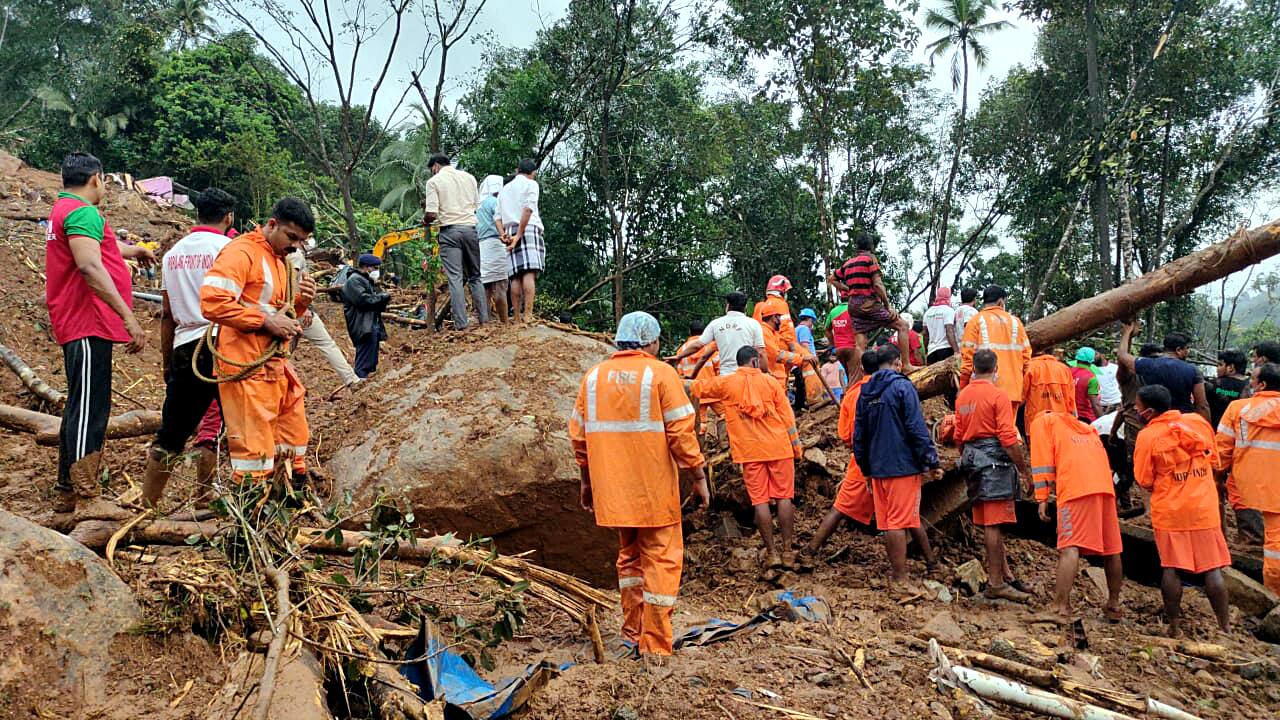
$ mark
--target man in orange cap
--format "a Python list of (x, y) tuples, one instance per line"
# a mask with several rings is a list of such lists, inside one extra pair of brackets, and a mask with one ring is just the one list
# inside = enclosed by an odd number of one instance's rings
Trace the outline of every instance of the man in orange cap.
[(692, 477), (693, 491), (705, 508), (710, 498), (695, 430), (694, 410), (674, 369), (656, 358), (660, 340), (659, 322), (648, 313), (632, 312), (622, 318), (614, 341), (619, 351), (589, 370), (582, 380), (569, 423), (569, 434), (581, 475), (580, 491), (582, 508), (594, 512), (597, 525), (618, 529), (620, 542), (617, 564), (624, 620), (622, 631), (627, 640), (636, 643), (643, 659), (657, 664), (672, 653), (673, 635), (671, 619), (679, 587), (683, 561), (679, 474)]
[(1276, 470), (1280, 463), (1280, 364), (1266, 363), (1254, 369), (1251, 386), (1253, 396), (1231, 402), (1218, 427), (1216, 437), (1220, 481), (1225, 482), (1228, 472), (1233, 478), (1243, 506), (1261, 511), (1264, 527), (1263, 562), (1263, 584), (1273, 592), (1280, 593), (1280, 474)]
[(991, 350), (979, 350), (973, 356), (974, 370), (973, 381), (958, 393), (956, 401), (955, 437), (962, 448), (960, 467), (971, 474), (970, 486), (977, 489), (969, 495), (974, 499), (972, 515), (974, 525), (983, 528), (989, 581), (985, 596), (1025, 603), (1031, 598), (1012, 573), (1005, 550), (1002, 525), (1017, 523), (1015, 504), (1021, 484), (1018, 476), (1031, 477), (1025, 450), (1017, 431), (1011, 406), (1006, 395), (995, 384), (998, 372), (997, 357)]
[[(315, 226), (314, 216), (306, 203), (295, 198), (283, 198), (273, 207), (271, 219), (261, 228), (239, 235), (224, 247), (205, 276), (200, 294), (202, 316), (220, 327), (216, 345), (219, 358), (215, 369), (220, 378), (244, 375), (220, 385), (220, 398), (234, 479), (264, 481), (275, 471), (277, 456), (290, 462), (295, 475), (305, 475), (305, 456), (309, 433), (304, 407), (305, 389), (288, 359), (288, 343), (302, 331), (296, 318), (304, 314), (315, 294), (315, 283), (307, 274), (296, 271), (285, 258), (303, 249)], [(293, 279), (295, 271), (301, 278), (296, 284)], [(296, 287), (291, 297), (286, 289)]]
[[(755, 522), (765, 549), (764, 577), (774, 579), (779, 570), (794, 568), (796, 554), (792, 551), (793, 531), (794, 460), (801, 456), (802, 450), (793, 413), (782, 387), (761, 372), (759, 356), (755, 348), (743, 347), (737, 352), (738, 369), (731, 375), (694, 380), (691, 393), (701, 402), (720, 402), (724, 410), (733, 461), (741, 464), (744, 482), (755, 513)], [(770, 504), (776, 501), (782, 551), (780, 555), (773, 541), (773, 521)]]
[(1177, 637), (1180, 633), (1182, 574), (1203, 575), (1204, 587), (1222, 632), (1229, 631), (1228, 591), (1220, 569), (1231, 565), (1231, 557), (1222, 532), (1218, 493), (1213, 474), (1213, 465), (1218, 461), (1213, 430), (1200, 415), (1172, 410), (1173, 400), (1168, 389), (1161, 385), (1148, 385), (1139, 390), (1136, 403), (1147, 424), (1137, 436), (1135, 455), (1135, 474), (1137, 483), (1151, 492), (1150, 509), (1153, 529), (1163, 572), (1161, 587), (1169, 637)]
[(791, 282), (784, 275), (774, 275), (769, 279), (766, 289), (766, 296), (764, 300), (754, 305), (752, 317), (762, 323), (765, 311), (772, 311), (779, 315), (781, 319), (779, 333), (787, 347), (796, 343), (797, 339), (794, 321), (791, 316), (789, 306), (786, 300), (786, 294), (791, 288)]
[(1051, 345), (1036, 353), (1027, 364), (1024, 373), (1024, 421), (1027, 428), (1036, 417), (1046, 412), (1063, 412), (1076, 415), (1076, 408), (1074, 379), (1070, 368), (1058, 359), (1054, 352), (1056, 348)]
[(1119, 620), (1123, 614), (1118, 600), (1124, 576), (1121, 558), (1122, 544), (1110, 468), (1105, 448), (1096, 430), (1069, 413), (1050, 411), (1037, 416), (1030, 425), (1033, 484), (1041, 521), (1049, 522), (1047, 509), (1052, 487), (1057, 499), (1057, 528), (1059, 556), (1053, 610), (1059, 620), (1071, 616), (1070, 592), (1077, 574), (1080, 554), (1103, 556), (1108, 590), (1104, 614), (1108, 619)]
[[(794, 341), (788, 342), (783, 334), (783, 316), (776, 308), (770, 307), (762, 311), (761, 324), (765, 342), (765, 354), (767, 358), (769, 372), (779, 383), (782, 388), (786, 389), (791, 368), (799, 367), (803, 361), (803, 351)], [(798, 390), (803, 393), (803, 386)]]

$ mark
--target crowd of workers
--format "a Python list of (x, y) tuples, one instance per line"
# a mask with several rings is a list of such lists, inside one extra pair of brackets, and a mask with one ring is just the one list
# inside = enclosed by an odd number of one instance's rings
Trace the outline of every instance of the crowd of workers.
[[(1255, 346), (1252, 368), (1240, 352), (1224, 351), (1211, 388), (1187, 359), (1189, 340), (1176, 333), (1132, 355), (1135, 322), (1123, 324), (1113, 365), (1091, 347), (1080, 347), (1066, 363), (1054, 348), (1033, 349), (1022, 321), (1007, 311), (1004, 288), (966, 289), (954, 308), (949, 288), (940, 288), (920, 324), (892, 310), (870, 235), (856, 238), (858, 253), (828, 278), (843, 300), (827, 317), (825, 332), (835, 360), (819, 365), (818, 313), (805, 307), (794, 322), (786, 298), (791, 282), (774, 275), (747, 316), (748, 295), (731, 291), (722, 317), (693, 327), (675, 355), (660, 359), (661, 325), (643, 311), (624, 315), (615, 334), (616, 353), (585, 373), (568, 424), (580, 475), (581, 503), (602, 525), (619, 531), (618, 573), (626, 636), (646, 658), (668, 656), (683, 559), (681, 476), (703, 507), (710, 502), (698, 427), (711, 411), (723, 421), (733, 461), (740, 465), (762, 543), (762, 579), (814, 568), (821, 546), (845, 519), (883, 534), (893, 588), (909, 594), (922, 592), (908, 572), (907, 547), (914, 539), (930, 572), (938, 565), (920, 516), (922, 486), (943, 474), (935, 442), (956, 443), (972, 503), (973, 524), (983, 528), (990, 599), (1027, 603), (1031, 597), (1005, 553), (1003, 527), (1017, 521), (1015, 501), (1029, 493), (1045, 523), (1054, 498), (1060, 559), (1051, 613), (1070, 618), (1070, 594), (1081, 554), (1102, 556), (1108, 584), (1107, 617), (1121, 617), (1120, 513), (1130, 511), (1129, 486), (1135, 482), (1150, 492), (1150, 512), (1164, 575), (1162, 589), (1170, 633), (1178, 633), (1183, 580), (1203, 583), (1222, 628), (1227, 630), (1227, 591), (1220, 571), (1232, 562), (1223, 534), (1224, 496), (1243, 527), (1257, 527), (1263, 537), (1265, 585), (1280, 593), (1280, 493), (1271, 464), (1280, 458), (1280, 345)], [(316, 225), (310, 208), (297, 198), (281, 199), (264, 225), (232, 238), (235, 198), (211, 188), (196, 198), (198, 225), (164, 255), (161, 349), (166, 386), (162, 425), (150, 450), (142, 498), (151, 506), (159, 502), (173, 464), (192, 436), (207, 442), (211, 418), (224, 421), (233, 482), (265, 482), (278, 471), (293, 484), (308, 482), (305, 389), (288, 359), (297, 339), (333, 343), (310, 308), (317, 284), (302, 268), (302, 253)], [(47, 246), (47, 303), (55, 336), (63, 349), (68, 392), (61, 430), (55, 511), (71, 511), (79, 498), (96, 495), (110, 402), (112, 345), (139, 353), (146, 337), (133, 312), (129, 261), (155, 262), (151, 251), (119, 242), (97, 207), (104, 190), (101, 164), (92, 155), (73, 153), (61, 168), (64, 187), (50, 213)], [(480, 322), (510, 293), (516, 319), (531, 320), (535, 276), (545, 262), (532, 162), (505, 185), (493, 175), (480, 184), (437, 155), (426, 195), (426, 223), (438, 224), (456, 326), (466, 327), (465, 290), (469, 287)], [(807, 546), (795, 548), (793, 494), (802, 445), (796, 426), (796, 410), (825, 396), (839, 403), (838, 433), (853, 453), (835, 502)], [(380, 257), (362, 254), (339, 290), (356, 355), (355, 377), (375, 371), (389, 295), (379, 286)], [(914, 367), (955, 357), (960, 372), (953, 415), (931, 431), (909, 373)], [(491, 287), (481, 243), (497, 236), (511, 288)], [(213, 454), (205, 449), (198, 466), (204, 492), (214, 471)], [(892, 331), (891, 343), (869, 348), (875, 333)]]

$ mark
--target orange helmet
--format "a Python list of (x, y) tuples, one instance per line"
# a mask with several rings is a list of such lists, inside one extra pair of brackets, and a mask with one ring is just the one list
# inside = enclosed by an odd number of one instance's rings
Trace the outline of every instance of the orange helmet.
[(788, 292), (791, 288), (791, 284), (787, 277), (783, 275), (774, 275), (769, 280), (767, 286), (767, 291)]

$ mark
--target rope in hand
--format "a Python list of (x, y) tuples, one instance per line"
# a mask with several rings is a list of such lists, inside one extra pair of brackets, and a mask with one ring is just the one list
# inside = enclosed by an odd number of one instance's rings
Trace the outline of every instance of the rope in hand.
[[(288, 345), (279, 338), (273, 338), (270, 344), (258, 358), (246, 363), (230, 359), (218, 351), (214, 336), (217, 323), (211, 323), (199, 340), (191, 361), (192, 371), (196, 378), (208, 383), (219, 384), (241, 380), (254, 373), (276, 357), (287, 358), (291, 355)], [(285, 305), (281, 311), (291, 319), (296, 319), (296, 311), (294, 301), (296, 294), (295, 282), (296, 274), (293, 267), (289, 267), (285, 284)], [(214, 359), (213, 377), (206, 377), (198, 367), (198, 360), (204, 348), (208, 348)], [(223, 376), (218, 374), (218, 361), (241, 369), (231, 375)]]

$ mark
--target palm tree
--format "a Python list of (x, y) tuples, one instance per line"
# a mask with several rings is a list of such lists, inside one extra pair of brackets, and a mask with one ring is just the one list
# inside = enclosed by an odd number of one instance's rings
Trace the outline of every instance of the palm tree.
[(178, 49), (185, 49), (187, 42), (196, 40), (200, 37), (216, 34), (217, 30), (216, 25), (208, 16), (208, 0), (172, 0), (167, 12), (169, 19), (179, 36), (178, 43)]
[(954, 151), (944, 194), (941, 217), (937, 232), (937, 251), (933, 259), (934, 265), (931, 281), (931, 295), (940, 281), (950, 216), (952, 195), (964, 141), (967, 112), (967, 101), (971, 55), (975, 68), (985, 68), (989, 60), (989, 52), (982, 40), (995, 32), (1012, 27), (1008, 21), (986, 21), (988, 13), (996, 9), (995, 0), (945, 0), (939, 8), (928, 10), (925, 17), (926, 27), (944, 34), (926, 46), (931, 64), (941, 56), (951, 52), (951, 78), (953, 90), (961, 90), (961, 103), (956, 122)]
[(379, 155), (379, 161), (372, 174), (372, 183), (375, 190), (384, 194), (379, 206), (382, 211), (395, 212), (404, 220), (411, 221), (421, 218), (425, 182), (431, 175), (426, 163), (432, 154), (429, 116), (423, 107), (415, 103), (413, 107), (423, 117), (423, 123), (407, 132), (404, 137), (388, 144)]

